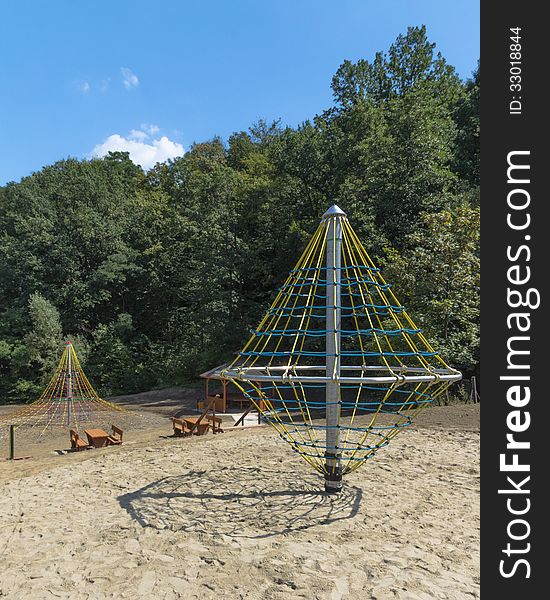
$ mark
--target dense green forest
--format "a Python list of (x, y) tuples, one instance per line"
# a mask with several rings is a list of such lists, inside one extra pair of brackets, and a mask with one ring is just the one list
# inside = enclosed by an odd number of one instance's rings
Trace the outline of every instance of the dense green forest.
[(217, 138), (193, 145), (183, 157), (157, 165), (146, 173), (123, 153), (112, 153), (101, 160), (64, 159), (0, 190), (0, 403), (35, 400), (57, 361), (65, 338), (73, 339), (90, 378), (102, 394), (129, 393), (193, 380), (202, 371), (221, 363), (235, 352), (258, 321), (328, 206), (337, 202), (344, 210), (374, 260), (382, 267), (385, 279), (394, 282), (397, 295), (445, 358), (468, 377), (479, 370), (479, 69), (463, 82), (427, 38), (425, 27), (412, 27), (385, 52), (377, 53), (372, 61), (343, 62), (332, 79), (333, 106), (296, 128), (261, 121), (223, 141)]

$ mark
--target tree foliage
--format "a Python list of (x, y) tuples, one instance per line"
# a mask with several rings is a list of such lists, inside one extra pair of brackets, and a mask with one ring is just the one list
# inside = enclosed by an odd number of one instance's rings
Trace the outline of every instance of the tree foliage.
[(478, 208), (479, 156), (479, 69), (464, 83), (428, 39), (425, 27), (412, 27), (372, 61), (344, 62), (333, 77), (334, 106), (295, 128), (259, 120), (246, 131), (235, 132), (225, 144), (219, 137), (196, 144), (182, 157), (157, 165), (146, 174), (120, 151), (101, 159), (60, 161), (0, 190), (0, 402), (34, 399), (66, 338), (73, 339), (86, 358), (89, 375), (105, 395), (180, 383), (231, 357), (260, 317), (328, 206), (337, 201), (346, 211), (374, 260), (384, 264), (387, 280), (395, 279), (403, 298), (449, 361), (469, 374), (478, 370), (479, 270)]

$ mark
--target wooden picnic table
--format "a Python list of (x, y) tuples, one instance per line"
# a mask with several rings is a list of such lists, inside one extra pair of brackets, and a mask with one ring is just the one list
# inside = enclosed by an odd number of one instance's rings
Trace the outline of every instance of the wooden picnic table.
[(109, 434), (101, 429), (89, 429), (84, 431), (88, 439), (89, 445), (93, 446), (96, 448), (101, 448), (107, 446)]
[(205, 419), (201, 419), (199, 423), (199, 418), (190, 417), (188, 418), (184, 418), (185, 423), (187, 424), (188, 428), (193, 430), (193, 434), (194, 433), (198, 435), (203, 435), (208, 430), (210, 426), (209, 422)]

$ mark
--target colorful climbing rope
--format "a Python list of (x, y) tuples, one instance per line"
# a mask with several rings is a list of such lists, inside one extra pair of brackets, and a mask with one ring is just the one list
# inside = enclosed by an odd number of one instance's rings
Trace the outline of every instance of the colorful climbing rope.
[(325, 476), (326, 491), (339, 491), (343, 474), (350, 473), (388, 444), (423, 409), (434, 402), (461, 374), (446, 363), (423, 335), (367, 253), (342, 210), (335, 205), (325, 213), (319, 226), (294, 268), (278, 291), (273, 303), (245, 346), (230, 365), (221, 369), (219, 375), (237, 385), (262, 413), (264, 420), (273, 426), (282, 438), (313, 467)]

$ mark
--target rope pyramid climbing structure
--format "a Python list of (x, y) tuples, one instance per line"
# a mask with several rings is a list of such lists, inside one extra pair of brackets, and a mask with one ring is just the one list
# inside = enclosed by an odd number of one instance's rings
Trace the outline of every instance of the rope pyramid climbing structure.
[(37, 429), (42, 433), (50, 427), (55, 426), (73, 427), (78, 428), (81, 423), (96, 422), (109, 413), (130, 414), (126, 410), (114, 404), (101, 399), (88, 380), (81, 366), (71, 341), (67, 343), (58, 365), (42, 394), (36, 401), (15, 412), (2, 417), (2, 421), (19, 427), (23, 426)]
[(239, 387), (286, 442), (325, 478), (325, 490), (330, 493), (341, 491), (343, 475), (354, 471), (412, 422), (416, 414), (436, 400), (452, 383), (461, 379), (461, 373), (446, 364), (415, 324), (369, 256), (340, 208), (334, 205), (324, 214), (320, 224), (296, 265), (280, 288), (272, 305), (246, 344), (231, 364), (220, 369), (219, 375)]

